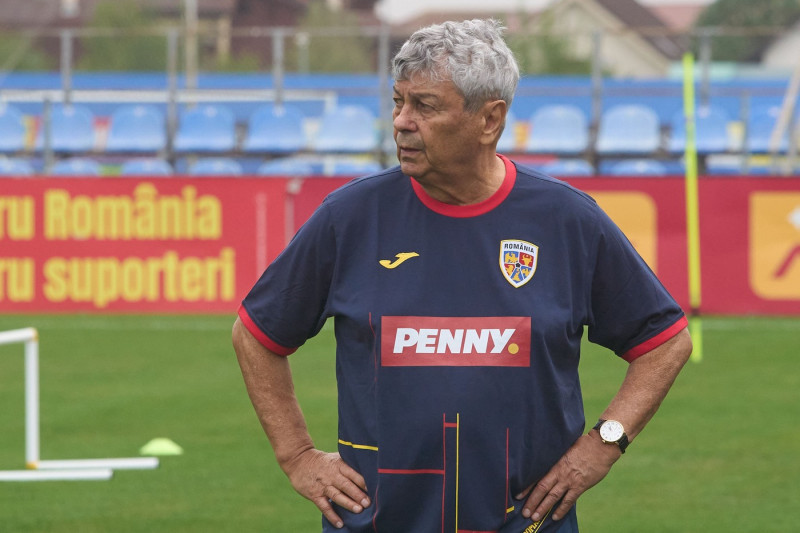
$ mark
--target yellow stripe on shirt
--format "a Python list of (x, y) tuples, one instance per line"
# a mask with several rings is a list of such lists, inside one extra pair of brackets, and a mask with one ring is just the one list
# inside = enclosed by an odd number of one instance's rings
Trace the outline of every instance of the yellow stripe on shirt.
[(378, 451), (378, 447), (374, 446), (355, 444), (351, 442), (340, 439), (338, 439), (338, 443), (347, 446), (351, 447), (355, 449), (360, 449), (367, 450)]

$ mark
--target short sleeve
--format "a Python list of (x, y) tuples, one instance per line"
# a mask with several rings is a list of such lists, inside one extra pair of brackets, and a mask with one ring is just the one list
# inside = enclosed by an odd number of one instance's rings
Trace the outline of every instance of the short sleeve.
[(597, 241), (595, 266), (592, 277), (591, 300), (591, 315), (588, 333), (589, 340), (608, 348), (629, 362), (669, 339), (685, 327), (686, 319), (682, 310), (618, 227), (598, 207), (597, 220)]
[(263, 273), (244, 299), (238, 313), (247, 329), (266, 347), (281, 355), (290, 355), (307, 340), (318, 333), (327, 318), (326, 309), (335, 263), (335, 234), (327, 206), (324, 202), (300, 229), (284, 250)]

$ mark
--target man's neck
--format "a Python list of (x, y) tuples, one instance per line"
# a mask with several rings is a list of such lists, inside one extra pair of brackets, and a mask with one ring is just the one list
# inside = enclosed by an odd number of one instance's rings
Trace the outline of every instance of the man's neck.
[(419, 182), (427, 194), (440, 202), (452, 205), (470, 205), (479, 203), (486, 200), (496, 193), (503, 183), (506, 176), (505, 164), (496, 154), (492, 154), (490, 158), (479, 159), (478, 163), (470, 171), (447, 176), (440, 176), (439, 179), (424, 182)]

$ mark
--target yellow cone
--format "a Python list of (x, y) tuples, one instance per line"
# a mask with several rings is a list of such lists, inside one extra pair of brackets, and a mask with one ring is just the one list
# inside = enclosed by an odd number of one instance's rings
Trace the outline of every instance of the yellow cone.
[(140, 455), (153, 456), (182, 455), (183, 453), (183, 448), (170, 439), (166, 438), (155, 438), (143, 446), (140, 450)]

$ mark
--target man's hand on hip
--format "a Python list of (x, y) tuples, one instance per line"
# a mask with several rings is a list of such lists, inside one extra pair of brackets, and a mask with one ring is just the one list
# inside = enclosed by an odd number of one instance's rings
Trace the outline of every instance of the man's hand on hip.
[(528, 517), (532, 517), (534, 521), (540, 520), (560, 501), (552, 516), (555, 521), (563, 518), (574, 505), (580, 495), (603, 479), (621, 454), (619, 448), (615, 445), (604, 444), (598, 435), (582, 435), (565, 454), (539, 482), (523, 491), (516, 499), (521, 499), (533, 488), (523, 506), (522, 515)]
[(355, 513), (359, 513), (371, 504), (366, 493), (365, 479), (343, 461), (338, 453), (328, 453), (315, 449), (308, 449), (283, 465), (284, 471), (297, 492), (314, 503), (318, 507), (329, 522), (338, 528), (343, 527), (343, 522), (333, 509), (331, 501)]

